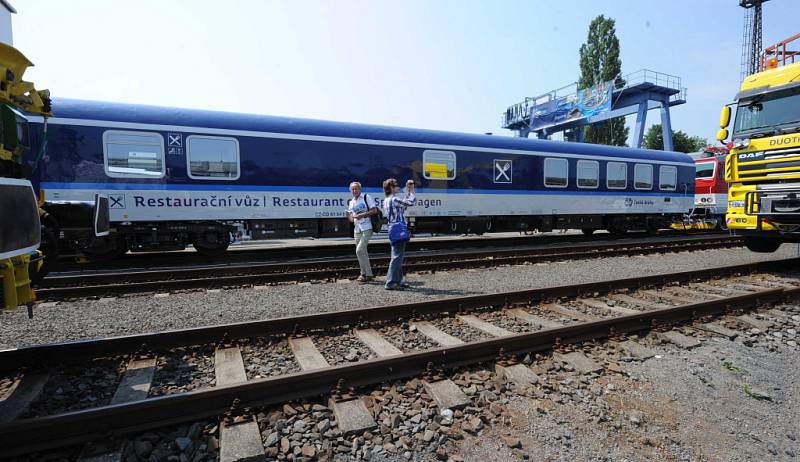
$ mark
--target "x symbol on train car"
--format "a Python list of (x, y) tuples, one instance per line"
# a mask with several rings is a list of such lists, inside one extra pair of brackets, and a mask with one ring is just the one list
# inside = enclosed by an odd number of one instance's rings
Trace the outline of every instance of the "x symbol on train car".
[(125, 196), (123, 195), (109, 195), (109, 208), (125, 208), (124, 200)]
[(183, 146), (182, 145), (182, 134), (178, 133), (168, 133), (168, 146), (179, 147)]
[(512, 160), (495, 160), (494, 163), (495, 168), (494, 183), (512, 183)]

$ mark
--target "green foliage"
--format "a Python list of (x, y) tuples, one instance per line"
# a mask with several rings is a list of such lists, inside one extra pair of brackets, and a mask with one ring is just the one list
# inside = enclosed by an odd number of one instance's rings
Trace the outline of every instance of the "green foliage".
[[(690, 136), (681, 130), (677, 131), (673, 130), (673, 146), (675, 151), (687, 153), (700, 151), (704, 149), (708, 144), (707, 140), (698, 136)], [(663, 134), (661, 124), (655, 124), (649, 128), (645, 134), (642, 145), (643, 147), (648, 149), (663, 150)]]
[(733, 364), (731, 361), (724, 361), (723, 363), (723, 367), (728, 370), (732, 372), (737, 373), (741, 372), (741, 369)]
[[(616, 35), (614, 20), (600, 15), (593, 20), (590, 24), (586, 43), (580, 46), (580, 75), (578, 83), (579, 88), (587, 88), (606, 81), (614, 80), (617, 87), (624, 85), (624, 81), (621, 77), (621, 65), (619, 41)], [(628, 129), (625, 125), (625, 119), (621, 117), (612, 119), (602, 126), (585, 127), (584, 140), (590, 143), (621, 146), (625, 146), (628, 135)]]

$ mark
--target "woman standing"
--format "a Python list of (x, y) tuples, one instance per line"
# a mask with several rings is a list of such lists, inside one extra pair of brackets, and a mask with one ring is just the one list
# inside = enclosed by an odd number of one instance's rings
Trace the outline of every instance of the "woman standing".
[(407, 180), (405, 196), (401, 195), (396, 179), (391, 178), (383, 181), (383, 188), (386, 197), (383, 202), (383, 207), (388, 223), (391, 246), (391, 257), (385, 285), (386, 290), (401, 290), (409, 286), (402, 283), (402, 264), (407, 242), (410, 237), (405, 221), (404, 212), (406, 208), (415, 204), (415, 193), (413, 180)]

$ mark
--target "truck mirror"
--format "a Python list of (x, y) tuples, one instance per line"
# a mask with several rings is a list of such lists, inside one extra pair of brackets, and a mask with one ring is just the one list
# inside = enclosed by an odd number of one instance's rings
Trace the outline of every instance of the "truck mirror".
[(728, 130), (726, 128), (722, 128), (716, 132), (716, 139), (721, 142), (727, 139), (729, 134)]
[(731, 110), (729, 106), (724, 106), (721, 111), (720, 115), (719, 126), (723, 129), (727, 127), (730, 121), (731, 114)]

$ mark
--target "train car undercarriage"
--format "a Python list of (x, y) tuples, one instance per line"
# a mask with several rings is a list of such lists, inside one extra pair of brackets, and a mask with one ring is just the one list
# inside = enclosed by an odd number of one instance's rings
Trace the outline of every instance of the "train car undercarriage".
[[(332, 219), (293, 219), (274, 220), (120, 223), (114, 225), (109, 236), (95, 237), (89, 230), (78, 227), (61, 226), (60, 235), (61, 245), (72, 251), (79, 251), (92, 258), (102, 259), (115, 258), (127, 252), (150, 252), (183, 250), (192, 245), (198, 252), (211, 256), (222, 254), (233, 241), (252, 241), (309, 237), (314, 238), (352, 237), (352, 225), (345, 219)], [(655, 232), (660, 229), (668, 228), (681, 216), (673, 214), (642, 214), (616, 216), (602, 215), (513, 216), (485, 217), (409, 217), (409, 226), (413, 233), (454, 234), (481, 234), (497, 232), (548, 232), (561, 229), (580, 229), (587, 235), (599, 230), (606, 230), (618, 237), (630, 231)]]

